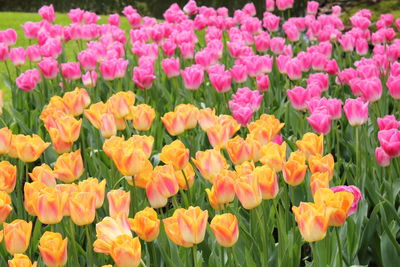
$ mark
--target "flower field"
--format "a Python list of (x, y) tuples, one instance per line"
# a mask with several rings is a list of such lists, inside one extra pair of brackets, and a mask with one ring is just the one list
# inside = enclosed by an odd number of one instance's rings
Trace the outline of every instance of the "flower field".
[(163, 20), (143, 16), (132, 6), (125, 7), (120, 14), (99, 15), (78, 8), (70, 10), (61, 23), (51, 4), (38, 9), (38, 19), (0, 30), (0, 185), (0, 266), (119, 266), (218, 266), (398, 266), (400, 261), (400, 61), (400, 19), (390, 14), (373, 15), (370, 10), (362, 9), (343, 22), (341, 6), (333, 6), (328, 13), (321, 13), (318, 2), (309, 1), (302, 17), (291, 16), (294, 0), (266, 0), (265, 10), (257, 10), (251, 2), (239, 10), (201, 6), (191, 0), (184, 6), (173, 4), (165, 11)]

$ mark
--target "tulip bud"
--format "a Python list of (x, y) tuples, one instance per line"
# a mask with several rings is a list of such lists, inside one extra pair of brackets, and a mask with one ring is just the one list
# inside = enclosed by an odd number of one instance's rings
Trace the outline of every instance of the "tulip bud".
[(90, 224), (94, 221), (96, 213), (96, 196), (94, 192), (76, 192), (71, 194), (69, 200), (68, 198), (70, 215), (72, 220), (76, 225), (81, 226)]
[(147, 242), (151, 242), (155, 240), (158, 236), (160, 227), (160, 221), (157, 217), (156, 211), (152, 208), (146, 207), (145, 209), (136, 213), (134, 219), (129, 219), (129, 223), (132, 230), (143, 240)]
[(80, 150), (70, 153), (66, 153), (58, 157), (55, 163), (54, 168), (54, 172), (57, 178), (65, 183), (71, 183), (76, 180), (80, 178), (83, 173), (84, 169), (83, 162)]
[[(6, 192), (2, 191), (0, 191), (0, 224), (4, 224), (3, 223), (11, 212), (12, 211), (11, 200), (10, 196)], [(0, 237), (0, 241), (1, 243), (1, 239)]]
[(274, 199), (278, 193), (279, 191), (278, 180), (276, 172), (271, 168), (265, 165), (264, 166), (260, 166), (255, 168), (253, 174), (254, 178), (257, 179), (262, 195), (262, 199)]
[(16, 184), (16, 182), (17, 168), (7, 161), (3, 161), (1, 162), (0, 163), (0, 191), (4, 191), (8, 193), (9, 193), (13, 192)]
[(3, 229), (4, 237), (4, 241), (7, 252), (11, 254), (11, 255), (24, 253), (27, 249), (29, 245), (32, 229), (32, 222), (25, 222), (27, 221), (17, 219), (10, 223), (3, 223), (4, 231)]
[(176, 170), (180, 170), (184, 168), (188, 164), (189, 158), (189, 151), (185, 146), (180, 140), (176, 140), (171, 143), (172, 144), (166, 145), (164, 146), (161, 151), (160, 158), (161, 161), (166, 164), (171, 164), (174, 168)]
[(260, 189), (260, 186), (256, 178), (251, 174), (240, 178), (236, 180), (235, 189), (236, 194), (240, 202), (244, 208), (249, 210), (255, 208), (261, 204), (262, 198), (262, 193)]
[(59, 233), (50, 232), (46, 231), (42, 236), (39, 241), (39, 245), (38, 247), (43, 260), (44, 264), (49, 267), (53, 267), (64, 266), (67, 262), (67, 251), (68, 237), (63, 240), (61, 234)]
[(27, 256), (23, 254), (14, 254), (14, 255), (13, 259), (9, 260), (8, 261), (8, 267), (35, 267), (37, 266), (37, 262), (32, 263), (28, 256)]
[(132, 120), (133, 126), (136, 130), (141, 131), (148, 131), (150, 128), (155, 118), (156, 114), (154, 109), (148, 105), (144, 104), (139, 104), (141, 105), (131, 107), (130, 109), (130, 113), (126, 118), (126, 119)]
[(125, 214), (125, 216), (129, 216), (130, 196), (129, 192), (126, 192), (122, 190), (112, 190), (107, 193), (107, 197), (109, 204), (109, 210), (110, 216), (114, 218), (115, 217), (121, 212)]
[(217, 215), (211, 220), (210, 226), (215, 236), (217, 241), (221, 246), (226, 247), (231, 247), (237, 242), (239, 235), (239, 231), (238, 220), (234, 214), (228, 213), (224, 213), (226, 214)]

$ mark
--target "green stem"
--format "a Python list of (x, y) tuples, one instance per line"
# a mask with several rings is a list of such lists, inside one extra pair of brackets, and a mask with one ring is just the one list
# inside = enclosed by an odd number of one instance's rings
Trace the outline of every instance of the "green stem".
[(192, 247), (193, 261), (193, 265), (194, 267), (198, 267), (197, 256), (197, 245), (195, 245)]
[(183, 169), (181, 171), (184, 177), (187, 189), (187, 193), (189, 202), (191, 205), (191, 197), (189, 184), (185, 173)]
[(53, 224), (50, 225), (50, 230), (51, 232), (55, 232), (55, 225)]
[(152, 259), (154, 262), (154, 266), (159, 266), (158, 262), (158, 258), (155, 248), (154, 242), (150, 242), (148, 243), (151, 247), (151, 248), (153, 259)]
[(141, 258), (140, 262), (143, 267), (147, 267), (143, 260)]
[(356, 175), (355, 180), (356, 180), (359, 187), (361, 183), (359, 182), (360, 177), (360, 172), (361, 168), (360, 163), (360, 153), (359, 136), (359, 128), (357, 125), (355, 128), (355, 132), (356, 150)]
[(73, 251), (73, 257), (77, 265), (79, 265), (79, 261), (78, 256), (76, 244), (75, 235), (74, 223), (73, 222), (71, 218), (70, 221), (70, 232)]
[(239, 266), (239, 261), (237, 259), (236, 255), (234, 251), (234, 248), (232, 247), (229, 249), (232, 255), (233, 265), (231, 266)]
[(172, 201), (175, 209), (178, 209), (179, 207), (176, 197), (176, 196), (175, 194), (172, 198)]
[[(254, 209), (256, 213), (260, 232), (261, 236), (262, 246), (262, 254), (264, 255), (260, 255), (262, 266), (268, 266), (268, 259), (269, 261), (268, 254), (268, 249), (266, 243), (266, 236), (264, 224), (262, 221), (262, 217), (260, 214), (260, 209), (262, 209), (262, 205), (260, 205), (260, 206)], [(266, 263), (265, 261), (266, 259)]]
[(88, 262), (88, 266), (93, 266), (93, 261), (92, 250), (91, 237), (90, 239), (89, 225), (86, 225), (85, 228), (86, 235), (87, 249), (86, 253), (87, 253)]
[(338, 228), (339, 227), (335, 227), (335, 232), (338, 246), (339, 258), (339, 266), (342, 267), (343, 265), (343, 260), (342, 251), (340, 239)]
[(313, 267), (319, 267), (318, 261), (317, 250), (316, 246), (316, 242), (312, 243), (310, 243), (310, 244), (312, 248), (313, 265)]
[(221, 248), (219, 248), (220, 252), (220, 256), (221, 264), (222, 267), (225, 265), (224, 257), (224, 253), (223, 248), (222, 246), (218, 246)]

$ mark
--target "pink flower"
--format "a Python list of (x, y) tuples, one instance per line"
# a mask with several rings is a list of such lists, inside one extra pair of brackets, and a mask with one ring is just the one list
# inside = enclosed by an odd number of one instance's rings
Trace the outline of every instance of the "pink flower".
[(316, 132), (320, 133), (321, 134), (327, 134), (330, 132), (331, 126), (331, 122), (332, 118), (330, 114), (328, 112), (317, 110), (317, 111), (311, 114), (307, 119), (307, 120)]
[(7, 45), (8, 46), (12, 46), (16, 43), (17, 39), (17, 34), (15, 30), (11, 28), (3, 31), (0, 31), (0, 43), (3, 43)]
[(85, 11), (83, 15), (83, 18), (86, 24), (96, 24), (97, 22), (100, 18), (97, 14), (93, 12)]
[(26, 50), (26, 53), (30, 61), (36, 63), (42, 60), (41, 59), (40, 49), (38, 45), (30, 45), (32, 46), (28, 46)]
[(274, 0), (266, 0), (266, 7), (267, 11), (271, 12), (275, 10), (274, 9), (275, 4)]
[(100, 70), (101, 74), (102, 75), (104, 80), (108, 81), (113, 80), (117, 78), (121, 78), (125, 76), (126, 70), (129, 62), (128, 61), (121, 58), (117, 58), (119, 59), (113, 59), (106, 61), (101, 62), (100, 66)]
[(263, 96), (264, 95), (260, 94), (258, 90), (254, 90), (254, 91), (246, 87), (244, 88), (239, 88), (236, 93), (237, 94), (232, 94), (232, 100), (229, 101), (229, 105), (231, 110), (233, 110), (235, 106), (235, 105), (244, 106), (249, 106), (253, 111), (257, 111), (260, 107)]
[(375, 157), (378, 164), (383, 167), (388, 167), (386, 166), (390, 165), (391, 158), (385, 151), (382, 147), (377, 147), (375, 150)]
[(336, 5), (332, 7), (332, 14), (338, 16), (340, 16), (341, 12), (341, 7), (337, 5)]
[(294, 0), (276, 0), (275, 4), (278, 9), (278, 10), (283, 11), (287, 9), (292, 8), (294, 3)]
[(193, 42), (184, 42), (179, 44), (179, 48), (181, 52), (183, 58), (186, 59), (192, 59), (194, 56), (194, 48), (195, 46)]
[(94, 50), (89, 49), (81, 51), (78, 55), (78, 60), (84, 70), (87, 71), (96, 69), (97, 63), (97, 56)]
[(263, 26), (270, 32), (274, 32), (278, 31), (280, 21), (280, 17), (268, 12), (266, 12), (264, 13), (263, 22)]
[(368, 102), (364, 102), (359, 98), (355, 99), (347, 99), (343, 108), (351, 126), (359, 126), (365, 123), (368, 119)]
[(61, 72), (64, 78), (70, 81), (79, 79), (80, 77), (81, 79), (81, 72), (79, 63), (75, 62), (69, 62), (65, 63), (62, 63), (61, 66)]
[(134, 67), (133, 72), (133, 77), (132, 79), (138, 87), (138, 88), (142, 90), (146, 90), (151, 88), (152, 84), (156, 77), (153, 72), (150, 68), (142, 67)]
[(62, 52), (62, 44), (60, 40), (52, 38), (50, 38), (46, 40), (45, 44), (40, 47), (40, 52), (43, 58), (44, 57), (48, 57), (57, 58)]
[(233, 79), (236, 83), (243, 83), (247, 80), (248, 76), (247, 69), (245, 65), (241, 64), (236, 64), (234, 65), (233, 65), (230, 71)]
[(323, 71), (326, 63), (328, 59), (327, 60), (327, 56), (323, 54), (318, 52), (315, 52), (311, 54), (312, 58), (312, 66), (313, 70), (318, 71)]
[(280, 37), (275, 37), (270, 40), (270, 48), (273, 53), (278, 55), (281, 54), (282, 54), (285, 43), (285, 39)]
[(180, 62), (179, 58), (166, 58), (162, 60), (162, 67), (164, 71), (168, 78), (179, 76), (180, 72)]
[(0, 43), (0, 61), (4, 61), (8, 59), (9, 55), (8, 46), (6, 44), (2, 43)]
[(302, 75), (301, 63), (299, 59), (293, 58), (287, 62), (285, 67), (286, 71), (286, 73), (288, 76), (290, 80), (297, 80), (301, 79)]
[(41, 80), (39, 71), (37, 69), (33, 69), (31, 70), (27, 70), (27, 71), (16, 78), (16, 83), (18, 88), (24, 91), (32, 91)]
[(285, 74), (286, 74), (286, 65), (287, 63), (290, 59), (290, 57), (283, 55), (281, 55), (276, 58), (276, 60), (277, 66), (280, 73)]
[(329, 87), (329, 77), (327, 74), (321, 73), (312, 73), (314, 74), (310, 74), (308, 79), (307, 80), (307, 85), (309, 85), (313, 83), (315, 83), (319, 85), (322, 91), (327, 91)]
[(319, 5), (319, 3), (315, 1), (308, 1), (307, 4), (307, 14), (314, 15), (316, 15), (318, 11)]
[(382, 130), (378, 132), (378, 139), (381, 146), (390, 157), (396, 157), (400, 155), (400, 131), (397, 129), (391, 129), (387, 130)]
[(363, 56), (367, 54), (369, 49), (367, 40), (362, 38), (358, 38), (356, 42), (355, 41), (356, 50), (357, 54), (361, 56)]
[(267, 91), (269, 88), (269, 79), (268, 75), (262, 74), (261, 74), (257, 76), (256, 81), (257, 85), (257, 89), (260, 91)]
[(168, 39), (161, 45), (165, 56), (167, 57), (171, 57), (175, 54), (176, 46), (175, 42), (170, 39)]
[(254, 36), (254, 41), (255, 47), (258, 52), (265, 52), (269, 49), (270, 43), (270, 37), (268, 33), (266, 32), (262, 32), (261, 34)]
[(322, 98), (314, 97), (307, 102), (307, 107), (310, 113), (313, 113), (322, 108), (328, 110), (330, 115), (332, 116), (332, 120), (336, 120), (341, 118), (342, 112), (342, 101), (339, 99), (332, 98), (328, 99), (324, 97), (325, 98)]
[(187, 67), (183, 70), (181, 70), (181, 73), (185, 87), (186, 89), (191, 90), (197, 90), (203, 82), (204, 80), (204, 70), (202, 66), (198, 65), (194, 65)]
[(94, 88), (96, 85), (98, 76), (96, 71), (92, 70), (93, 71), (88, 71), (86, 74), (82, 75), (82, 82), (85, 87), (90, 88)]
[(352, 185), (348, 186), (343, 185), (341, 186), (332, 187), (330, 188), (333, 192), (337, 193), (336, 192), (346, 191), (352, 193), (354, 196), (354, 200), (349, 211), (347, 216), (351, 216), (353, 214), (357, 211), (359, 201), (363, 200), (363, 198), (361, 192), (357, 187)]
[(196, 2), (193, 0), (189, 0), (187, 4), (183, 7), (183, 11), (187, 14), (189, 15), (193, 15), (197, 13), (198, 9)]
[(358, 76), (358, 72), (354, 69), (352, 68), (348, 68), (343, 70), (338, 74), (338, 82), (341, 84), (349, 84), (350, 81)]
[(338, 74), (339, 70), (339, 67), (336, 60), (334, 59), (330, 60), (327, 60), (324, 67), (324, 71), (331, 75), (335, 75)]
[(200, 65), (205, 68), (205, 69), (211, 65), (213, 65), (218, 59), (218, 54), (215, 50), (206, 48), (196, 53), (195, 58), (195, 60), (196, 64)]
[(17, 48), (11, 48), (9, 54), (10, 59), (13, 65), (16, 66), (21, 66), (25, 64), (26, 60), (26, 52), (23, 47), (19, 47)]
[(297, 58), (300, 60), (301, 66), (303, 72), (308, 72), (310, 70), (312, 63), (312, 58), (310, 54), (311, 53), (303, 52), (304, 51), (297, 53)]
[(396, 129), (400, 127), (400, 122), (396, 120), (395, 116), (393, 115), (387, 115), (382, 118), (378, 118), (377, 121), (379, 129), (379, 130), (383, 130)]
[(85, 11), (78, 8), (74, 9), (72, 9), (68, 12), (68, 16), (72, 22), (73, 23), (78, 23), (78, 24), (82, 22), (84, 13)]
[(283, 142), (283, 137), (280, 135), (276, 135), (272, 141), (270, 142), (273, 142), (279, 145), (281, 145)]
[(220, 71), (222, 72), (217, 72), (209, 73), (209, 78), (211, 83), (217, 92), (222, 93), (226, 92), (230, 90), (231, 90), (231, 73), (228, 71)]
[(367, 101), (372, 103), (380, 99), (382, 94), (382, 86), (381, 81), (378, 77), (374, 77), (372, 78), (366, 79), (361, 82), (359, 86), (362, 94), (362, 97)]
[(294, 109), (303, 111), (307, 109), (307, 102), (310, 98), (310, 94), (309, 90), (302, 88), (304, 87), (297, 86), (290, 90), (287, 90), (286, 92), (288, 97)]
[(284, 26), (283, 28), (288, 40), (291, 42), (297, 42), (299, 40), (300, 34), (299, 30), (297, 28), (294, 24), (288, 23), (290, 24), (284, 24)]
[(32, 22), (28, 21), (29, 22), (26, 22), (22, 25), (21, 26), (24, 32), (25, 38), (28, 39), (35, 39), (38, 37), (38, 33), (40, 29), (41, 28), (40, 23), (36, 22)]
[(38, 12), (39, 14), (42, 18), (50, 23), (53, 23), (55, 20), (55, 14), (53, 5), (52, 4), (48, 6), (45, 5), (40, 8)]
[(250, 122), (254, 112), (249, 106), (242, 106), (234, 104), (233, 107), (231, 107), (232, 114), (236, 121), (242, 125), (245, 126)]
[(52, 79), (56, 78), (58, 73), (59, 73), (58, 63), (55, 59), (51, 58), (44, 58), (39, 64), (38, 62), (38, 66), (41, 71), (43, 75), (46, 79)]
[(136, 13), (128, 14), (127, 13), (126, 17), (128, 21), (132, 28), (138, 28), (140, 26), (142, 17), (141, 16), (141, 15), (135, 12)]
[(119, 14), (111, 14), (108, 19), (108, 23), (111, 25), (113, 25), (117, 27), (121, 26), (120, 25), (120, 18)]
[(388, 88), (390, 94), (394, 99), (399, 100), (400, 98), (400, 76), (394, 76), (390, 75), (388, 79), (386, 84)]

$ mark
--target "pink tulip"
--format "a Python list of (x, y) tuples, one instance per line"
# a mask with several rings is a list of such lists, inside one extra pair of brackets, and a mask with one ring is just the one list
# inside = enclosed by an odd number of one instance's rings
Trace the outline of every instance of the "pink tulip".
[(41, 80), (39, 71), (36, 69), (32, 69), (34, 70), (27, 70), (27, 71), (16, 78), (16, 83), (18, 88), (24, 91), (32, 91)]
[(318, 52), (316, 52), (311, 54), (312, 58), (312, 67), (314, 71), (323, 71), (327, 61), (328, 60), (326, 55), (323, 54)]
[(82, 75), (82, 82), (85, 87), (90, 88), (94, 88), (96, 86), (97, 82), (97, 80), (98, 76), (96, 71), (92, 70), (93, 71), (88, 71), (86, 74)]
[(73, 23), (81, 24), (80, 23), (82, 22), (84, 13), (85, 11), (78, 8), (74, 9), (72, 9), (68, 12), (68, 16), (72, 22)]
[(40, 8), (38, 12), (39, 14), (42, 18), (50, 23), (53, 23), (55, 20), (55, 14), (53, 5), (52, 4), (48, 6), (45, 5)]
[(275, 4), (278, 9), (278, 10), (283, 11), (287, 9), (292, 8), (294, 3), (294, 0), (276, 0)]
[(304, 51), (297, 53), (297, 59), (299, 59), (301, 64), (301, 68), (303, 72), (308, 72), (311, 68), (312, 62), (312, 58), (310, 54), (311, 53), (303, 52)]
[(294, 109), (304, 111), (307, 109), (307, 102), (310, 98), (310, 94), (309, 90), (302, 88), (304, 87), (297, 86), (292, 89), (286, 91), (288, 98), (292, 105)]
[(113, 80), (117, 78), (121, 78), (125, 76), (126, 70), (129, 62), (128, 61), (121, 58), (117, 59), (113, 59), (106, 61), (101, 62), (100, 66), (100, 70), (101, 74), (102, 75), (104, 80), (108, 81)]
[(388, 79), (386, 84), (388, 88), (390, 94), (394, 99), (399, 100), (400, 98), (400, 75), (398, 76), (390, 76)]
[(245, 126), (250, 122), (254, 112), (250, 107), (246, 106), (241, 106), (233, 104), (234, 108), (232, 109), (231, 107), (232, 114), (236, 121), (243, 126)]
[(81, 65), (83, 69), (87, 71), (96, 69), (97, 63), (97, 58), (96, 53), (92, 50), (88, 49), (81, 51), (78, 55), (78, 60)]
[(318, 110), (310, 115), (311, 116), (307, 117), (307, 121), (308, 121), (315, 131), (321, 134), (327, 134), (330, 132), (331, 126), (331, 119), (332, 119), (331, 115), (327, 112), (322, 111)]
[(275, 10), (274, 9), (275, 4), (274, 0), (266, 0), (266, 7), (267, 11), (271, 12)]
[(340, 99), (330, 98), (331, 99), (314, 97), (307, 102), (307, 107), (310, 113), (313, 113), (322, 108), (323, 109), (327, 109), (332, 118), (332, 120), (336, 120), (341, 118), (342, 112), (342, 102)]
[(278, 55), (281, 54), (282, 54), (285, 42), (285, 39), (280, 37), (275, 37), (270, 40), (270, 48), (273, 53)]
[(280, 17), (275, 15), (271, 13), (266, 12), (264, 13), (263, 22), (263, 26), (270, 32), (277, 32), (279, 27), (280, 19)]
[(17, 34), (15, 30), (10, 28), (3, 31), (0, 31), (0, 43), (3, 43), (7, 45), (7, 46), (11, 46), (15, 45), (15, 44), (17, 40)]
[(276, 60), (277, 66), (280, 73), (285, 74), (286, 74), (286, 65), (287, 63), (290, 59), (290, 57), (283, 55), (281, 55), (276, 58)]
[(358, 38), (356, 42), (355, 41), (356, 50), (357, 54), (361, 56), (363, 56), (367, 54), (369, 49), (367, 40), (362, 38)]
[(387, 115), (382, 118), (378, 118), (377, 121), (379, 129), (380, 130), (398, 129), (400, 126), (400, 122), (396, 120), (395, 116), (393, 115)]
[(342, 185), (344, 186), (338, 186), (329, 188), (335, 193), (337, 192), (346, 191), (352, 193), (354, 196), (354, 200), (348, 213), (347, 216), (351, 216), (353, 214), (357, 211), (359, 201), (363, 200), (363, 198), (361, 192), (357, 187), (352, 185), (348, 186)]
[(108, 19), (108, 23), (111, 25), (113, 25), (117, 27), (121, 26), (120, 25), (120, 18), (119, 14), (112, 14), (110, 15), (109, 15)]
[(209, 78), (211, 83), (217, 92), (222, 93), (226, 92), (230, 90), (231, 90), (231, 73), (228, 71), (223, 71), (221, 72), (209, 73)]
[(168, 78), (179, 76), (180, 72), (180, 62), (179, 58), (166, 58), (162, 60), (162, 67), (164, 71)]
[(141, 18), (140, 14), (136, 13), (134, 13), (126, 15), (126, 17), (128, 21), (132, 28), (138, 28), (140, 26), (142, 17)]
[(79, 63), (75, 62), (69, 62), (65, 63), (62, 63), (61, 66), (61, 72), (64, 78), (69, 81), (76, 80), (80, 78), (81, 78), (81, 72)]
[(359, 28), (362, 30), (367, 30), (371, 23), (370, 19), (357, 14), (353, 16), (350, 19), (351, 22), (354, 27)]
[(51, 58), (44, 58), (39, 64), (38, 62), (38, 66), (41, 71), (43, 75), (46, 79), (52, 79), (56, 78), (59, 71), (58, 63), (55, 59)]
[(192, 59), (194, 56), (194, 43), (190, 42), (184, 42), (186, 43), (181, 43), (179, 44), (179, 48), (181, 52), (183, 58), (186, 59)]
[(260, 94), (258, 90), (250, 90), (250, 89), (246, 87), (244, 88), (239, 88), (236, 93), (237, 94), (232, 94), (232, 100), (229, 101), (229, 105), (231, 110), (233, 110), (237, 105), (242, 106), (249, 106), (253, 111), (257, 111), (260, 107), (263, 96), (264, 95)]
[(273, 140), (270, 141), (273, 142), (279, 145), (282, 145), (283, 141), (283, 137), (280, 135), (276, 135)]
[(301, 62), (297, 59), (295, 58), (290, 60), (286, 63), (285, 70), (286, 68), (286, 73), (288, 76), (290, 80), (297, 80), (301, 79), (302, 75)]
[(175, 54), (176, 46), (175, 42), (169, 39), (168, 39), (161, 45), (165, 56), (167, 57), (171, 57)]
[(400, 131), (397, 129), (391, 129), (389, 130), (382, 130), (378, 132), (378, 139), (381, 146), (387, 154), (391, 157), (395, 157), (400, 156)]
[(378, 164), (383, 167), (386, 167), (390, 165), (391, 158), (385, 151), (382, 147), (377, 147), (375, 150), (375, 157)]
[(376, 101), (380, 99), (382, 94), (382, 86), (381, 81), (379, 78), (375, 77), (373, 78), (362, 80), (362, 81), (359, 86), (363, 97), (365, 101), (371, 102), (371, 103)]
[(84, 20), (86, 24), (96, 24), (97, 22), (100, 18), (97, 14), (93, 12), (85, 11), (83, 15), (83, 20)]
[(341, 7), (337, 5), (336, 5), (332, 7), (332, 14), (338, 16), (340, 16), (341, 12)]
[(217, 62), (218, 56), (218, 55), (216, 51), (211, 49), (207, 49), (207, 48), (205, 49), (200, 51), (196, 53), (195, 58), (195, 60), (196, 64), (200, 65), (206, 69), (211, 65), (212, 65)]
[(368, 102), (364, 102), (359, 98), (355, 99), (347, 99), (343, 108), (351, 126), (359, 126), (367, 122), (368, 118)]
[(142, 67), (134, 67), (133, 71), (133, 75), (132, 79), (138, 87), (138, 88), (142, 90), (146, 90), (151, 88), (152, 84), (156, 77), (154, 74), (154, 73), (150, 68)]
[(247, 80), (248, 76), (247, 69), (245, 65), (240, 64), (236, 64), (234, 65), (233, 65), (230, 71), (233, 79), (236, 83), (243, 83)]
[(334, 59), (330, 60), (327, 60), (324, 67), (324, 71), (331, 75), (335, 75), (338, 74), (339, 70), (339, 67), (336, 60)]
[(25, 38), (28, 39), (35, 39), (38, 37), (38, 33), (41, 27), (40, 28), (40, 23), (36, 22), (32, 22), (28, 21), (29, 22), (26, 22), (22, 25), (21, 26), (24, 32)]
[(26, 50), (26, 55), (27, 53), (28, 59), (32, 62), (36, 63), (42, 60), (41, 59), (40, 49), (38, 45), (30, 45), (32, 46), (28, 46)]
[(186, 89), (191, 90), (197, 90), (203, 82), (204, 80), (204, 70), (202, 66), (198, 65), (194, 65), (187, 67), (183, 70), (181, 70), (181, 73), (185, 87)]
[(339, 39), (339, 43), (341, 44), (343, 51), (348, 52), (352, 52), (354, 50), (355, 42), (355, 38), (349, 34), (345, 34)]
[(307, 4), (307, 14), (314, 15), (316, 15), (318, 11), (319, 5), (319, 3), (315, 1), (308, 1)]
[(269, 49), (270, 43), (270, 37), (268, 33), (266, 32), (262, 32), (261, 34), (254, 36), (254, 41), (255, 47), (258, 52), (265, 52)]
[(257, 85), (257, 89), (260, 91), (267, 91), (269, 88), (269, 79), (268, 75), (262, 74), (261, 74), (257, 76), (256, 81)]
[(62, 52), (62, 44), (60, 40), (52, 38), (49, 38), (45, 43), (45, 44), (40, 47), (40, 52), (43, 58), (44, 57), (48, 57), (57, 58)]
[(9, 55), (8, 46), (6, 44), (2, 43), (0, 43), (0, 61), (4, 61), (8, 59)]
[(187, 14), (189, 15), (193, 15), (197, 13), (198, 9), (196, 2), (193, 0), (189, 0), (187, 4), (183, 7), (183, 11)]
[(23, 47), (20, 47), (16, 48), (11, 48), (9, 54), (10, 59), (13, 65), (18, 67), (24, 65), (26, 61), (26, 52)]
[(307, 85), (309, 85), (313, 83), (315, 83), (319, 85), (322, 91), (327, 91), (329, 87), (329, 77), (327, 74), (321, 73), (312, 73), (314, 74), (310, 74), (308, 79), (307, 80)]

